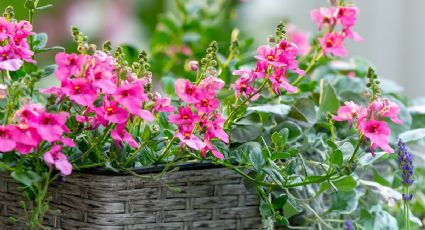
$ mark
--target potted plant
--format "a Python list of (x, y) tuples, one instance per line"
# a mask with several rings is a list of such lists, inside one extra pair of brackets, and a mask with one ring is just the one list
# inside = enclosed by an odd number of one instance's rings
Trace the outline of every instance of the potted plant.
[[(26, 6), (30, 13), (30, 22), (15, 20), (12, 8), (7, 8), (0, 24), (3, 29), (1, 57), (2, 81), (1, 86), (0, 167), (11, 174), (1, 174), (0, 226), (7, 227), (81, 229), (249, 229), (302, 226), (318, 228), (373, 229), (400, 225), (408, 227), (421, 225), (409, 211), (413, 169), (411, 156), (403, 142), (399, 142), (399, 150), (393, 150), (400, 134), (406, 142), (420, 138), (416, 130), (410, 131), (412, 118), (404, 105), (408, 103), (404, 96), (382, 89), (376, 73), (367, 63), (359, 59), (344, 61), (338, 58), (349, 54), (343, 45), (347, 39), (362, 40), (353, 30), (357, 17), (357, 7), (336, 1), (330, 7), (313, 10), (311, 15), (320, 32), (310, 41), (302, 34), (279, 23), (267, 45), (261, 45), (249, 61), (243, 60), (243, 46), (234, 31), (227, 57), (220, 52), (218, 43), (212, 41), (200, 61), (188, 58), (185, 62), (188, 78), (168, 78), (164, 87), (171, 95), (165, 96), (155, 91), (155, 77), (145, 51), (141, 51), (135, 61), (130, 62), (123, 47), (113, 48), (109, 41), (99, 49), (75, 27), (71, 31), (78, 48), (76, 53), (57, 52), (54, 65), (41, 69), (36, 64), (34, 54), (53, 49), (45, 47), (48, 36), (32, 32), (31, 21), (33, 13), (42, 9), (36, 1), (27, 1)], [(401, 170), (399, 186), (404, 185), (403, 196), (394, 189), (371, 180), (370, 166), (397, 159)], [(382, 205), (389, 200), (404, 200), (403, 217), (399, 221)], [(51, 74), (60, 81), (61, 85), (37, 90), (34, 83)], [(185, 6), (178, 1), (180, 11), (185, 12)], [(171, 60), (176, 63), (180, 56)]]

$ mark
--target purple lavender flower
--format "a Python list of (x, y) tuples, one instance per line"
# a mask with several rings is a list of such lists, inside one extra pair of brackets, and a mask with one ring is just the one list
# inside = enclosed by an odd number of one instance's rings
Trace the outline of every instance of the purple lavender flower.
[[(412, 178), (414, 169), (413, 164), (413, 158), (409, 151), (408, 150), (405, 143), (401, 140), (399, 140), (398, 147), (398, 159), (400, 168), (402, 171), (402, 182), (406, 188), (413, 184), (414, 180)], [(413, 198), (413, 194), (403, 194), (403, 200), (408, 201), (409, 201)]]
[(347, 219), (344, 223), (344, 230), (355, 230), (353, 222), (351, 219)]

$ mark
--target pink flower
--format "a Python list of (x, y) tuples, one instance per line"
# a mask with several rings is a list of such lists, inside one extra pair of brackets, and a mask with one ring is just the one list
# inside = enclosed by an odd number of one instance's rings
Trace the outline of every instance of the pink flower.
[(281, 93), (281, 88), (282, 88), (289, 93), (296, 93), (298, 90), (298, 88), (294, 86), (290, 85), (288, 81), (284, 75), (285, 74), (285, 70), (283, 69), (278, 69), (280, 70), (275, 70), (275, 74), (274, 72), (269, 78), (272, 84), (272, 88), (275, 93), (275, 94), (280, 95)]
[(223, 153), (222, 155), (213, 145), (212, 145), (210, 141), (205, 141), (206, 146), (204, 148), (203, 147), (201, 151), (201, 155), (204, 159), (206, 157), (206, 153), (209, 151), (211, 151), (212, 155), (219, 159), (224, 159)]
[(201, 141), (198, 137), (193, 134), (193, 128), (192, 126), (188, 126), (184, 125), (186, 126), (180, 126), (179, 129), (179, 133), (178, 131), (175, 135), (176, 138), (179, 138), (182, 143), (195, 150), (199, 150), (203, 149), (206, 145), (203, 141)]
[(119, 125), (111, 132), (111, 136), (112, 138), (120, 143), (123, 142), (127, 142), (132, 148), (136, 148), (139, 146), (138, 144), (130, 134), (130, 133), (127, 132), (125, 128), (126, 124), (124, 123)]
[(14, 139), (14, 135), (13, 135), (15, 130), (14, 126), (9, 126), (0, 126), (0, 152), (2, 153), (9, 152), (15, 149), (16, 145), (16, 143)]
[(51, 166), (54, 165), (56, 169), (60, 171), (62, 174), (66, 176), (71, 174), (72, 172), (72, 166), (70, 162), (68, 160), (66, 155), (65, 155), (61, 152), (62, 146), (57, 145), (53, 145), (50, 150), (43, 155), (43, 159), (47, 165)]
[(128, 115), (126, 110), (120, 107), (120, 104), (116, 101), (111, 101), (106, 98), (105, 97), (102, 107), (96, 108), (94, 109), (96, 114), (98, 118), (114, 123), (119, 124), (126, 122), (128, 118)]
[(85, 75), (89, 80), (93, 82), (93, 86), (100, 88), (102, 92), (110, 94), (114, 94), (117, 88), (117, 78), (115, 75), (115, 63), (114, 59), (110, 56), (101, 51), (97, 51), (90, 59), (89, 62), (90, 64), (86, 70)]
[(217, 114), (212, 118), (215, 118), (211, 121), (212, 120), (207, 120), (203, 122), (204, 127), (205, 125), (206, 130), (205, 139), (210, 139), (217, 138), (221, 140), (226, 143), (230, 142), (229, 141), (229, 137), (228, 135), (224, 130), (224, 124), (225, 120), (221, 115)]
[(294, 26), (292, 25), (288, 25), (287, 28), (287, 33), (288, 41), (293, 42), (298, 48), (298, 50), (299, 54), (304, 55), (308, 54), (311, 48), (308, 35), (307, 33), (298, 29)]
[(58, 141), (62, 140), (62, 134), (70, 132), (66, 126), (66, 121), (69, 115), (65, 112), (61, 112), (57, 114), (47, 113), (48, 112), (43, 112), (35, 119), (28, 120), (28, 125), (36, 129), (38, 134), (40, 135), (42, 139), (51, 142)]
[(7, 97), (7, 85), (0, 84), (0, 99), (3, 99)]
[(184, 107), (179, 107), (179, 113), (177, 114), (171, 114), (168, 116), (169, 120), (169, 122), (179, 125), (192, 125), (196, 122), (200, 120), (199, 116), (193, 113), (192, 109), (188, 106)]
[(169, 98), (162, 98), (160, 94), (158, 93), (156, 94), (155, 95), (155, 103), (153, 107), (153, 111), (158, 112), (174, 112), (175, 110), (176, 109), (172, 106), (171, 105), (171, 99)]
[(28, 154), (41, 143), (42, 139), (35, 128), (24, 126), (17, 126), (14, 132), (14, 138), (16, 142), (16, 151), (22, 154)]
[(322, 7), (319, 9), (315, 9), (311, 11), (311, 19), (316, 23), (319, 28), (319, 30), (321, 30), (324, 24), (333, 25), (336, 21), (337, 12), (337, 8), (333, 7), (326, 8)]
[(188, 80), (182, 79), (177, 79), (175, 82), (175, 91), (180, 100), (181, 100), (189, 104), (191, 104), (195, 103), (199, 101), (197, 97), (200, 92), (199, 88), (195, 85), (191, 84), (192, 83)]
[(0, 69), (3, 70), (12, 71), (16, 71), (21, 68), (21, 67), (23, 64), (23, 60), (16, 54), (14, 52), (11, 46), (9, 45), (7, 46), (0, 47)]
[(210, 95), (216, 95), (217, 92), (224, 87), (225, 83), (223, 80), (218, 78), (214, 76), (209, 76), (201, 81), (198, 86), (202, 89), (205, 90), (201, 92), (205, 92)]
[(331, 33), (327, 33), (323, 38), (319, 39), (319, 41), (322, 47), (324, 55), (325, 54), (331, 54), (335, 56), (345, 57), (348, 53), (345, 47), (344, 46), (344, 41), (345, 37), (343, 35), (333, 32)]
[(359, 126), (361, 131), (367, 139), (368, 138), (371, 142), (370, 149), (372, 154), (375, 155), (374, 151), (375, 147), (378, 147), (385, 151), (389, 153), (393, 153), (394, 151), (388, 144), (391, 131), (386, 122), (381, 121), (377, 121), (372, 119), (368, 121), (361, 121)]
[(220, 103), (220, 102), (217, 98), (209, 96), (208, 95), (207, 93), (204, 93), (199, 95), (199, 102), (195, 103), (194, 106), (199, 112), (205, 113), (209, 113), (213, 111), (219, 107)]
[[(236, 93), (236, 96), (239, 98), (241, 95), (245, 97), (249, 97), (251, 94), (256, 93), (257, 89), (251, 86), (255, 81), (257, 77), (257, 76), (253, 70), (235, 70), (234, 72), (233, 70), (233, 75), (241, 75), (241, 77), (233, 84), (229, 87), (235, 89)], [(260, 95), (258, 94), (251, 98), (251, 101), (255, 101)]]
[(75, 78), (70, 80), (62, 82), (62, 84), (61, 91), (66, 95), (73, 101), (80, 105), (85, 106), (92, 106), (94, 101), (96, 100), (98, 96), (97, 93), (95, 89), (90, 83), (87, 79), (81, 78)]
[(343, 103), (346, 105), (339, 107), (337, 116), (333, 116), (333, 119), (337, 121), (349, 121), (351, 126), (352, 124), (354, 119), (357, 119), (359, 121), (363, 120), (368, 117), (368, 112), (366, 108), (362, 106), (358, 105), (351, 101), (350, 101)]
[(58, 67), (57, 68), (55, 72), (55, 76), (61, 81), (62, 81), (66, 80), (72, 76), (76, 77), (80, 77), (82, 69), (87, 60), (87, 57), (83, 55), (73, 54), (66, 54), (65, 52), (61, 52), (55, 55), (55, 61)]
[(376, 112), (378, 117), (387, 117), (391, 119), (394, 123), (398, 124), (402, 124), (404, 122), (398, 118), (399, 112), (400, 114), (400, 106), (395, 103), (387, 99), (381, 100), (383, 99), (378, 99), (374, 101), (369, 105), (369, 109), (374, 112)]
[(114, 95), (113, 95), (115, 100), (126, 108), (129, 113), (136, 115), (147, 121), (151, 121), (154, 120), (154, 116), (148, 111), (142, 109), (142, 102), (148, 101), (148, 97), (144, 92), (144, 86), (142, 81), (139, 80), (134, 82), (121, 85), (116, 91)]
[(76, 120), (81, 123), (87, 123), (88, 125), (87, 129), (90, 130), (94, 130), (100, 126), (101, 125), (107, 126), (107, 121), (98, 117), (98, 116), (92, 114), (95, 113), (95, 110), (91, 108), (88, 108), (84, 113), (83, 115), (76, 115)]
[(338, 7), (337, 12), (337, 18), (341, 23), (344, 28), (345, 29), (350, 28), (356, 24), (357, 17), (358, 11), (357, 7)]
[(254, 57), (261, 61), (265, 62), (269, 65), (276, 66), (274, 67), (279, 67), (286, 66), (286, 63), (281, 59), (282, 51), (282, 50), (276, 47), (272, 47), (265, 45), (261, 45), (257, 50), (258, 55)]

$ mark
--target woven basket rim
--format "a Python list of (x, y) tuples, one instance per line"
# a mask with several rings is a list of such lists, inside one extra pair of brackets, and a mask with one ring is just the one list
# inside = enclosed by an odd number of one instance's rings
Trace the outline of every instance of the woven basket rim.
[[(170, 167), (168, 170), (172, 170), (179, 167), (179, 171), (197, 170), (217, 168), (222, 168), (224, 167), (221, 165), (214, 164), (208, 161), (206, 162), (188, 162), (180, 163)], [(93, 168), (95, 169), (79, 170), (74, 172), (77, 172), (87, 174), (100, 175), (123, 176), (127, 176), (132, 174), (130, 174), (122, 171), (118, 172), (113, 172), (113, 171), (101, 168)], [(149, 174), (158, 173), (163, 171), (166, 165), (153, 165), (151, 166), (143, 166), (143, 167), (128, 169), (138, 174)]]

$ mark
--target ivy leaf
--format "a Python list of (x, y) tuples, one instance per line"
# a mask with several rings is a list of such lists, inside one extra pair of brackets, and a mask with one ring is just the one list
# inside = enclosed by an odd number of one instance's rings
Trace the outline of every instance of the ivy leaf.
[(26, 187), (30, 187), (33, 184), (40, 180), (40, 176), (36, 173), (32, 171), (16, 172), (16, 171), (11, 173), (11, 176), (20, 183), (26, 186)]

